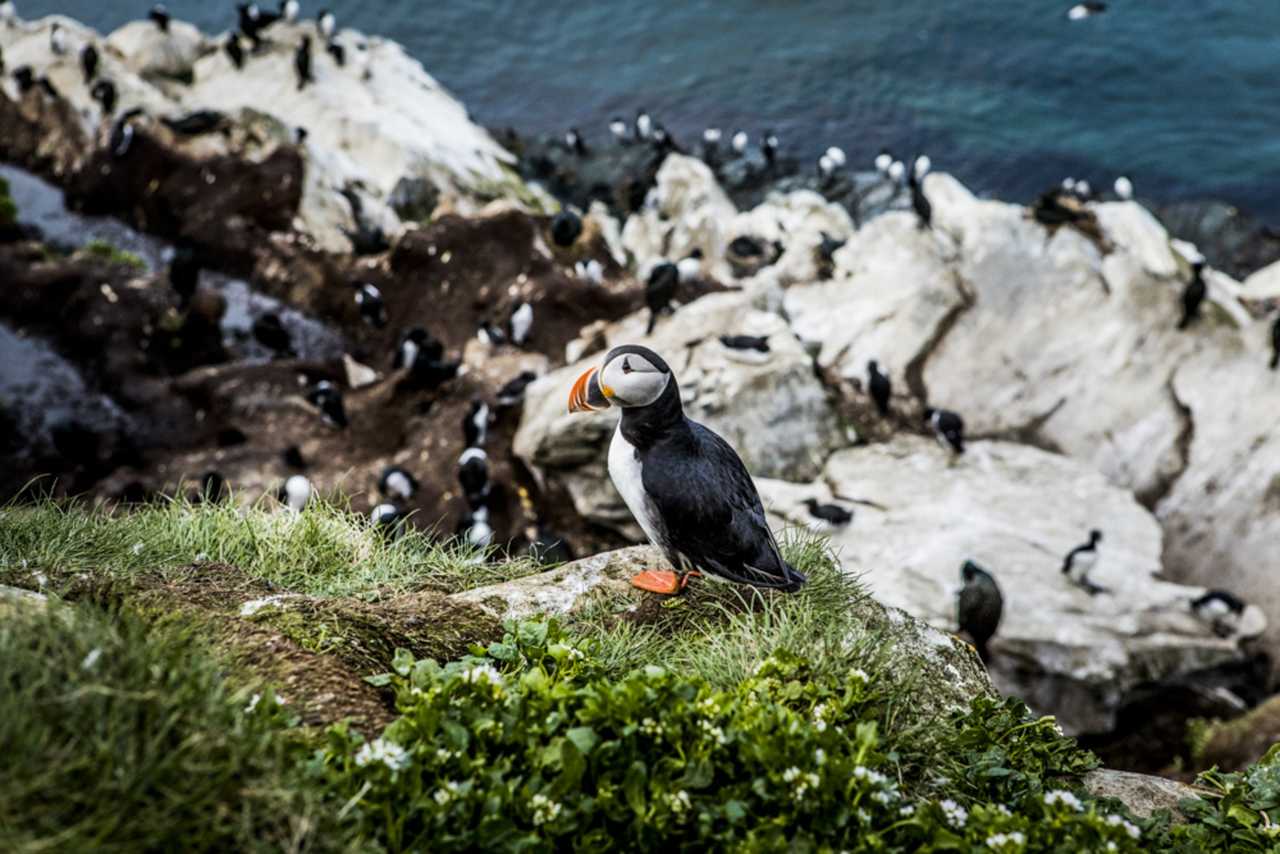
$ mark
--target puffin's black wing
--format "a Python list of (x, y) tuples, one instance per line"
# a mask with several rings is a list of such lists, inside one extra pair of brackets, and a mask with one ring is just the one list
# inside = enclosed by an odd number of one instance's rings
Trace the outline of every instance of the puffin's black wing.
[(1091, 550), (1091, 546), (1086, 544), (1074, 548), (1068, 553), (1064, 559), (1062, 570), (1063, 574), (1069, 573), (1072, 568), (1077, 555), (1087, 551)]
[(738, 583), (794, 591), (807, 579), (783, 560), (768, 524), (758, 492), (738, 454), (719, 436), (696, 422), (688, 421), (690, 431), (678, 439), (656, 445), (645, 456), (642, 472), (643, 487), (661, 520), (669, 551), (683, 555), (698, 568)]

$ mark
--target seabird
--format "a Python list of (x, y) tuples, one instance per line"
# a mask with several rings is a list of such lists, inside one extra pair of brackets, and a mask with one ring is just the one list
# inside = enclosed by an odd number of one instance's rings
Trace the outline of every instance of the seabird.
[(845, 153), (840, 147), (832, 146), (825, 150), (824, 155), (830, 162), (835, 169), (839, 169), (845, 166), (847, 161)]
[(924, 410), (924, 419), (931, 426), (940, 445), (959, 454), (964, 454), (963, 419), (956, 412), (929, 407)]
[(336, 28), (336, 20), (333, 13), (327, 9), (322, 9), (317, 18), (317, 24), (318, 30), (323, 40), (328, 41), (331, 39)]
[(239, 36), (234, 32), (229, 34), (224, 46), (224, 50), (237, 70), (243, 69), (244, 63), (244, 52), (240, 42)]
[(127, 111), (118, 118), (113, 125), (109, 143), (113, 158), (121, 158), (126, 156), (131, 147), (135, 132), (131, 120), (142, 113), (141, 108), (134, 108)]
[(573, 246), (583, 231), (582, 219), (572, 210), (565, 208), (554, 216), (551, 223), (551, 232), (553, 241), (557, 246), (565, 248)]
[(1069, 20), (1076, 21), (1081, 20), (1106, 11), (1108, 7), (1106, 3), (1093, 0), (1086, 0), (1069, 8), (1066, 15)]
[(490, 409), (487, 403), (479, 399), (474, 399), (471, 403), (470, 407), (462, 422), (465, 447), (482, 447), (486, 442)]
[(720, 128), (714, 127), (707, 127), (702, 134), (702, 141), (706, 152), (714, 155), (722, 138), (722, 132)]
[(651, 117), (647, 112), (642, 109), (637, 112), (634, 122), (635, 134), (637, 139), (642, 140), (647, 140), (651, 137), (653, 129), (653, 122)]
[(1213, 589), (1190, 602), (1191, 611), (1199, 619), (1209, 625), (1217, 636), (1225, 638), (1231, 636), (1237, 630), (1239, 621), (1247, 604), (1229, 591)]
[(408, 515), (391, 503), (383, 503), (374, 507), (370, 515), (370, 521), (372, 525), (384, 534), (392, 538), (398, 537), (403, 531), (403, 527)]
[(931, 163), (928, 157), (922, 156), (917, 158), (908, 177), (908, 184), (911, 196), (912, 206), (918, 218), (919, 229), (931, 228), (932, 206), (923, 190), (922, 182), (931, 167)]
[(66, 53), (67, 47), (67, 38), (66, 33), (60, 23), (54, 22), (50, 31), (50, 48), (55, 55), (62, 55)]
[(345, 67), (346, 52), (344, 47), (341, 44), (331, 41), (326, 44), (326, 50), (338, 66)]
[(441, 360), (444, 355), (444, 345), (432, 336), (425, 328), (418, 326), (411, 328), (403, 335), (393, 358), (393, 369), (399, 369), (415, 365), (421, 356), (431, 360)]
[(381, 291), (371, 283), (363, 283), (356, 286), (355, 295), (355, 302), (362, 318), (365, 322), (376, 328), (384, 328), (387, 324), (387, 314)]
[(477, 338), (483, 344), (489, 347), (502, 346), (506, 341), (506, 337), (502, 330), (486, 319), (481, 321), (477, 334)]
[(885, 174), (894, 184), (901, 184), (906, 171), (904, 163), (899, 160), (893, 160), (890, 164)]
[(469, 506), (473, 510), (484, 506), (491, 490), (487, 452), (477, 447), (466, 448), (458, 460), (458, 479)]
[(301, 512), (309, 502), (312, 494), (312, 485), (308, 478), (302, 475), (291, 475), (277, 494), (278, 499), (294, 512)]
[(252, 41), (255, 48), (261, 45), (260, 33), (280, 19), (279, 15), (271, 13), (263, 13), (256, 3), (238, 3), (237, 7), (239, 18), (239, 30)]
[(646, 335), (652, 334), (659, 314), (672, 312), (670, 304), (674, 297), (679, 283), (679, 273), (677, 265), (664, 261), (655, 266), (650, 272), (646, 285), (646, 301), (650, 314)]
[(1097, 547), (1103, 536), (1101, 531), (1095, 529), (1090, 532), (1090, 537), (1088, 543), (1076, 547), (1069, 552), (1064, 559), (1062, 571), (1071, 581), (1082, 588), (1092, 596), (1102, 592), (1106, 592), (1106, 589), (1092, 582), (1088, 575), (1096, 565), (1099, 555)]
[(494, 532), (489, 523), (489, 512), (487, 507), (482, 506), (475, 509), (462, 519), (459, 525), (457, 533), (466, 539), (467, 543), (473, 547), (480, 549), (486, 548), (492, 543)]
[(587, 260), (575, 262), (575, 274), (582, 280), (597, 285), (601, 284), (603, 280), (604, 269), (602, 264), (596, 259), (587, 259)]
[(48, 97), (56, 99), (60, 97), (58, 90), (54, 86), (49, 77), (42, 75), (37, 79), (37, 83)]
[(532, 328), (534, 314), (532, 305), (528, 302), (521, 302), (513, 311), (510, 317), (510, 340), (515, 346), (522, 347), (528, 339)]
[(114, 108), (117, 102), (117, 91), (113, 82), (106, 79), (101, 79), (94, 84), (90, 92), (92, 98), (100, 104), (104, 115), (109, 116), (114, 112)]
[(195, 248), (191, 245), (185, 242), (178, 245), (175, 249), (168, 268), (168, 277), (170, 285), (180, 298), (180, 303), (185, 306), (194, 294), (198, 285), (199, 275), (202, 269)]
[(995, 635), (1002, 615), (1003, 605), (1003, 596), (992, 575), (971, 561), (966, 560), (961, 569), (962, 586), (958, 595), (957, 613), (959, 629), (969, 635), (980, 658), (985, 664), (989, 661), (988, 641)]
[(291, 445), (282, 452), (282, 459), (287, 467), (293, 469), (304, 470), (307, 468), (307, 464), (299, 448), (295, 445)]
[(252, 325), (251, 330), (254, 339), (267, 348), (278, 354), (287, 355), (294, 355), (291, 337), (278, 314), (274, 312), (269, 312), (256, 317)]
[(703, 254), (700, 248), (694, 248), (689, 255), (677, 262), (678, 279), (682, 283), (689, 283), (698, 280), (701, 276)]
[(817, 164), (817, 169), (819, 178), (824, 181), (829, 178), (836, 168), (834, 163), (828, 155), (825, 153), (819, 157)]
[(84, 78), (86, 85), (92, 81), (96, 76), (99, 66), (99, 54), (96, 48), (92, 43), (88, 43), (82, 49), (80, 55), (80, 60)]
[(571, 127), (565, 135), (564, 140), (566, 146), (570, 151), (579, 156), (587, 156), (588, 150), (579, 131), (576, 127)]
[(419, 483), (409, 471), (399, 466), (388, 466), (382, 471), (378, 483), (379, 493), (390, 500), (406, 502), (413, 498), (419, 488)]
[(297, 126), (294, 130), (294, 139), (295, 145), (301, 146), (304, 145), (309, 135), (308, 130), (302, 126)]
[(847, 241), (835, 239), (825, 232), (820, 232), (820, 241), (817, 248), (817, 252), (820, 259), (823, 263), (829, 265), (834, 263), (834, 253), (844, 246)]
[(1092, 189), (1090, 184), (1087, 180), (1081, 179), (1075, 183), (1074, 193), (1082, 201), (1089, 201), (1092, 196)]
[(165, 5), (163, 4), (157, 4), (152, 7), (148, 13), (148, 18), (155, 23), (159, 30), (165, 33), (169, 32), (171, 17)]
[(312, 73), (311, 37), (304, 34), (295, 52), (294, 63), (298, 79), (297, 88), (301, 91), (308, 83), (315, 82)]
[(1276, 370), (1280, 365), (1280, 314), (1278, 314), (1273, 324), (1271, 332), (1271, 339), (1273, 354), (1269, 366), (1271, 370)]
[(526, 553), (541, 566), (557, 565), (573, 561), (573, 555), (563, 538), (550, 531), (544, 526), (540, 524), (526, 529), (526, 536), (530, 542)]
[(755, 351), (761, 353), (770, 353), (770, 348), (767, 336), (733, 335), (719, 336), (720, 343), (728, 349)]
[(882, 416), (888, 416), (891, 397), (891, 382), (888, 376), (880, 371), (877, 360), (870, 360), (867, 365), (868, 375), (868, 386), (869, 392), (878, 410)]
[(1120, 176), (1115, 179), (1114, 186), (1114, 191), (1118, 199), (1125, 201), (1132, 200), (1134, 195), (1133, 185), (1130, 179), (1124, 176)]
[(0, 22), (11, 24), (16, 18), (16, 11), (14, 3), (10, 0), (4, 0), (4, 2), (0, 2)]
[(298, 18), (300, 7), (298, 0), (285, 0), (280, 4), (279, 13), (278, 13), (283, 20), (289, 23), (294, 23)]
[(526, 389), (539, 376), (533, 371), (525, 370), (502, 386), (496, 394), (496, 401), (499, 407), (510, 407), (518, 405), (523, 402)]
[(731, 139), (731, 147), (735, 154), (741, 155), (745, 153), (749, 142), (749, 135), (744, 131), (740, 130), (735, 133)]
[(625, 120), (619, 116), (615, 116), (609, 123), (609, 129), (611, 134), (618, 143), (625, 143), (627, 139), (628, 126)]
[(313, 386), (307, 396), (308, 401), (320, 409), (326, 423), (333, 427), (341, 429), (348, 427), (348, 420), (346, 414), (341, 391), (329, 381), (323, 380)]
[(631, 580), (636, 587), (660, 593), (677, 593), (694, 571), (703, 571), (733, 582), (793, 592), (807, 579), (782, 558), (751, 476), (733, 448), (723, 438), (684, 415), (677, 382), (670, 367), (657, 353), (643, 346), (625, 345), (610, 350), (599, 369), (589, 369), (574, 384), (569, 399), (569, 412), (593, 411), (617, 405), (623, 412), (609, 449), (608, 466), (613, 483), (650, 541), (661, 549), (677, 571), (644, 571)]
[(192, 136), (210, 133), (221, 128), (226, 120), (225, 114), (215, 110), (198, 110), (178, 117), (161, 117), (160, 121), (167, 127), (178, 134)]
[(852, 511), (835, 504), (821, 504), (814, 498), (809, 498), (804, 502), (810, 515), (824, 523), (829, 527), (843, 527), (851, 522), (854, 515)]
[(1183, 313), (1177, 329), (1185, 329), (1199, 317), (1202, 304), (1207, 294), (1207, 288), (1202, 275), (1205, 264), (1204, 260), (1197, 260), (1192, 265), (1192, 278), (1185, 287), (1182, 296)]
[(874, 164), (876, 171), (882, 174), (887, 174), (889, 168), (893, 161), (893, 157), (888, 149), (882, 149), (878, 155), (874, 158)]
[(779, 147), (779, 138), (771, 131), (766, 131), (761, 142), (761, 150), (766, 161), (767, 166), (771, 167), (775, 165), (777, 154)]

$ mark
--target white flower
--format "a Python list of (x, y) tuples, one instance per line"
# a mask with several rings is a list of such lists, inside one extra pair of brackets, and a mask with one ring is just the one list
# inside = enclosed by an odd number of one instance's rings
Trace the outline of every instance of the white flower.
[(133, 545), (131, 550), (133, 555), (139, 555), (144, 551), (144, 545), (141, 541)]
[(827, 758), (825, 752), (822, 748), (817, 748), (815, 751), (815, 762), (819, 767), (825, 764)]
[(1077, 797), (1069, 791), (1061, 790), (1054, 790), (1044, 794), (1044, 801), (1046, 805), (1053, 805), (1059, 803), (1066, 805), (1078, 812), (1084, 809), (1083, 805)]
[[(355, 759), (356, 765), (362, 767), (372, 763), (380, 762), (393, 771), (405, 770), (411, 763), (411, 758), (405, 749), (399, 745), (383, 738), (379, 738), (371, 742), (366, 742), (357, 753)], [(456, 791), (457, 785), (452, 783), (452, 789)]]
[(691, 801), (687, 791), (681, 790), (672, 795), (667, 795), (668, 803), (674, 813), (682, 814), (688, 811), (691, 807)]
[(861, 823), (867, 824), (871, 824), (871, 815), (864, 809), (860, 808), (855, 812)]
[(797, 767), (792, 766), (784, 771), (783, 776), (784, 782), (791, 783), (795, 781), (799, 776), (801, 772)]
[(461, 675), (463, 681), (471, 683), (479, 683), (482, 679), (496, 686), (500, 687), (504, 685), (504, 681), (500, 673), (491, 664), (481, 664), (462, 670)]
[(1109, 852), (1113, 852), (1118, 850), (1118, 847), (1114, 841), (1109, 841), (1106, 846), (1105, 850)]
[(1015, 831), (1010, 833), (1000, 833), (994, 834), (986, 839), (986, 845), (994, 850), (1000, 850), (1011, 844), (1020, 847), (1025, 844), (1025, 836), (1020, 832)]
[(101, 656), (102, 652), (100, 648), (95, 647), (88, 652), (81, 663), (82, 670), (90, 670), (95, 667)]
[(531, 798), (530, 805), (533, 810), (533, 822), (536, 826), (554, 821), (562, 810), (562, 805), (550, 799), (539, 792)]
[(913, 804), (906, 804), (899, 808), (899, 814), (904, 817), (909, 817), (915, 814), (916, 808)]
[[(261, 699), (261, 695), (258, 693), (254, 693), (250, 699), (244, 710), (244, 714), (251, 714), (257, 707)], [(359, 760), (357, 759), (358, 764), (364, 764), (359, 762)]]
[(198, 563), (208, 561), (209, 557), (207, 553), (203, 552), (199, 552), (194, 558), (194, 562)]
[(1140, 838), (1141, 832), (1139, 828), (1119, 815), (1115, 814), (1109, 814), (1106, 819), (1106, 823), (1111, 826), (1122, 826), (1126, 832), (1132, 839), (1136, 840)]
[(1011, 811), (1009, 809), (1006, 805), (1002, 804), (997, 804), (995, 808), (998, 813), (1003, 816), (1008, 817), (1012, 815)]
[(966, 809), (950, 799), (945, 799), (938, 804), (942, 810), (949, 824), (958, 829), (964, 827), (967, 821), (968, 814)]
[(855, 668), (849, 671), (849, 677), (860, 681), (866, 683), (870, 681), (867, 673), (861, 669)]
[(640, 731), (645, 734), (656, 737), (662, 735), (665, 731), (665, 727), (658, 723), (650, 717), (645, 717), (640, 724)]
[(718, 744), (723, 745), (727, 743), (727, 739), (721, 727), (712, 724), (710, 720), (704, 719), (699, 721), (700, 726), (708, 736)]
[(815, 724), (815, 729), (820, 733), (825, 731), (827, 727), (826, 721), (819, 719)]

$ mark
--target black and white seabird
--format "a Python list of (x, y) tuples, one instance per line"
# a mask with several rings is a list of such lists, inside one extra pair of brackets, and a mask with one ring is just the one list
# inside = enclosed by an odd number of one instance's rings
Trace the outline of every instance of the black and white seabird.
[(716, 127), (708, 127), (703, 130), (702, 137), (704, 159), (714, 160), (717, 156), (719, 147), (722, 137), (722, 132), (720, 128)]
[(327, 9), (322, 9), (316, 20), (318, 31), (322, 39), (326, 41), (331, 40), (336, 28), (336, 19), (333, 13)]
[(311, 482), (303, 475), (291, 475), (277, 493), (278, 500), (294, 512), (301, 512), (310, 501), (313, 490)]
[(1120, 200), (1125, 201), (1132, 200), (1134, 195), (1134, 190), (1133, 185), (1130, 179), (1124, 176), (1120, 176), (1115, 179), (1114, 184), (1114, 190), (1116, 197)]
[(1087, 18), (1107, 11), (1108, 5), (1104, 2), (1096, 2), (1096, 0), (1086, 0), (1069, 8), (1065, 16), (1070, 20), (1075, 21), (1082, 20)]
[(610, 350), (599, 369), (588, 370), (575, 382), (569, 397), (569, 412), (582, 412), (618, 406), (623, 412), (609, 449), (608, 466), (613, 483), (650, 541), (662, 550), (676, 571), (647, 571), (631, 579), (636, 587), (662, 593), (678, 593), (694, 571), (703, 571), (729, 581), (790, 592), (798, 590), (807, 579), (782, 558), (751, 476), (733, 448), (723, 438), (684, 415), (677, 382), (671, 369), (657, 353), (643, 346), (625, 345)]
[(854, 515), (852, 511), (838, 505), (829, 503), (820, 503), (816, 498), (808, 498), (804, 503), (810, 515), (825, 524), (826, 527), (842, 527), (849, 524), (852, 520)]
[(153, 21), (161, 32), (168, 33), (171, 20), (171, 16), (164, 4), (156, 4), (148, 11), (148, 18)]
[(17, 66), (13, 71), (12, 75), (18, 87), (19, 93), (24, 95), (32, 89), (35, 85), (35, 77), (33, 69), (28, 65)]
[(880, 371), (877, 360), (870, 360), (867, 365), (868, 375), (868, 390), (881, 416), (888, 416), (891, 396), (891, 382), (888, 376)]
[(405, 512), (392, 503), (383, 503), (374, 507), (370, 514), (370, 522), (376, 529), (389, 538), (394, 539), (402, 534), (407, 517)]
[(113, 124), (109, 142), (112, 156), (117, 159), (125, 157), (131, 148), (135, 134), (135, 130), (132, 124), (132, 119), (142, 114), (141, 108), (133, 108), (120, 115)]
[(689, 255), (676, 263), (680, 283), (691, 283), (701, 278), (703, 255), (702, 249), (694, 248)]
[(582, 260), (575, 263), (575, 273), (579, 279), (595, 285), (602, 284), (604, 279), (604, 268), (600, 261), (593, 258)]
[(462, 425), (465, 447), (483, 447), (486, 442), (488, 425), (490, 414), (490, 408), (486, 402), (477, 398), (472, 401), (467, 413), (463, 418)]
[(551, 233), (553, 241), (557, 246), (565, 248), (573, 246), (583, 231), (582, 219), (573, 211), (565, 208), (555, 215), (551, 222)]
[(16, 19), (16, 9), (12, 0), (3, 0), (0, 4), (0, 22), (10, 26)]
[(283, 323), (280, 315), (274, 312), (267, 312), (254, 319), (251, 329), (251, 333), (257, 342), (276, 353), (288, 356), (294, 354), (291, 335)]
[(376, 328), (384, 328), (387, 324), (387, 314), (381, 291), (371, 283), (360, 283), (355, 290), (355, 302), (362, 318), (365, 322)]
[(1237, 631), (1239, 621), (1246, 607), (1246, 603), (1230, 592), (1218, 589), (1212, 589), (1190, 602), (1191, 611), (1199, 619), (1209, 625), (1216, 635), (1224, 638), (1229, 637)]
[(466, 449), (458, 459), (458, 481), (462, 487), (464, 496), (470, 508), (475, 509), (485, 505), (491, 489), (487, 452), (480, 448), (472, 447)]
[(346, 50), (342, 45), (334, 41), (331, 41), (326, 44), (326, 50), (337, 65), (341, 67), (345, 67), (346, 55)]
[(636, 139), (646, 141), (650, 139), (652, 135), (654, 125), (651, 116), (644, 110), (642, 109), (637, 111), (634, 123), (635, 135)]
[(1192, 278), (1185, 287), (1182, 296), (1182, 303), (1183, 313), (1177, 329), (1185, 329), (1199, 317), (1202, 305), (1207, 294), (1207, 288), (1203, 278), (1203, 270), (1206, 263), (1202, 260), (1196, 260), (1192, 265)]
[(628, 141), (628, 126), (625, 120), (619, 116), (614, 116), (609, 123), (609, 129), (611, 134), (616, 141), (620, 143), (624, 143)]
[(894, 161), (893, 155), (887, 148), (883, 148), (873, 161), (875, 169), (879, 174), (887, 175), (889, 168)]
[(167, 127), (178, 134), (192, 136), (210, 133), (221, 128), (228, 119), (224, 113), (214, 110), (198, 110), (174, 117), (161, 117), (160, 121)]
[(171, 286), (180, 298), (180, 303), (185, 306), (194, 294), (198, 285), (201, 266), (195, 248), (189, 244), (183, 243), (177, 246), (174, 251), (168, 267), (168, 278)]
[(294, 63), (297, 76), (297, 87), (300, 91), (309, 83), (315, 82), (312, 72), (311, 37), (304, 34), (295, 52)]
[(400, 466), (387, 466), (381, 473), (378, 484), (379, 492), (386, 498), (393, 501), (406, 502), (412, 499), (419, 489), (419, 483), (408, 470)]
[(999, 625), (1003, 608), (1003, 596), (992, 575), (968, 559), (961, 567), (962, 586), (958, 594), (957, 613), (959, 629), (969, 635), (980, 658), (985, 663), (989, 661), (988, 643), (995, 634)]
[(528, 302), (522, 302), (513, 309), (509, 320), (510, 336), (511, 343), (521, 348), (528, 339), (532, 329), (534, 314), (532, 305)]
[(646, 335), (651, 334), (655, 328), (658, 316), (663, 313), (671, 313), (671, 303), (675, 296), (679, 283), (679, 271), (677, 265), (664, 260), (653, 267), (646, 283), (646, 302), (650, 315)]
[(1278, 314), (1273, 324), (1271, 331), (1272, 357), (1269, 366), (1271, 370), (1276, 370), (1280, 365), (1280, 314)]
[(112, 81), (105, 79), (100, 79), (93, 86), (90, 92), (92, 98), (100, 105), (104, 115), (109, 117), (113, 113), (118, 97), (117, 89)]
[(925, 409), (924, 414), (925, 421), (931, 426), (939, 443), (946, 449), (952, 450), (957, 454), (964, 454), (964, 426), (963, 419), (956, 413), (951, 411), (929, 407)]
[(1089, 574), (1096, 565), (1099, 557), (1098, 545), (1103, 537), (1102, 532), (1096, 529), (1091, 531), (1089, 541), (1071, 550), (1064, 559), (1062, 573), (1068, 576), (1069, 580), (1082, 588), (1092, 596), (1107, 590), (1096, 584), (1089, 578)]
[(502, 386), (496, 394), (496, 401), (499, 407), (511, 407), (519, 405), (523, 402), (526, 389), (539, 376), (533, 371), (527, 370), (522, 372)]
[(493, 543), (494, 532), (489, 523), (489, 511), (487, 507), (481, 506), (468, 513), (460, 522), (456, 533), (466, 541), (470, 546), (480, 549), (486, 548)]
[(53, 22), (50, 32), (50, 47), (53, 53), (60, 56), (65, 54), (67, 50), (67, 37), (66, 32), (59, 23)]
[(761, 140), (761, 150), (768, 167), (772, 167), (775, 165), (780, 143), (778, 138), (772, 130), (766, 131)]
[(731, 139), (731, 147), (734, 153), (740, 156), (746, 152), (749, 141), (749, 137), (746, 131), (740, 130), (735, 132)]
[(567, 149), (578, 156), (586, 156), (589, 152), (580, 132), (577, 127), (572, 127), (565, 133), (564, 142)]
[(332, 383), (326, 380), (322, 380), (314, 385), (309, 391), (307, 397), (308, 401), (319, 408), (325, 420), (330, 426), (341, 429), (348, 427), (348, 420), (346, 414), (341, 391)]
[(82, 49), (80, 55), (80, 59), (84, 80), (86, 85), (93, 81), (97, 74), (100, 62), (99, 54), (96, 48), (92, 43), (88, 43)]
[(931, 228), (932, 206), (924, 192), (922, 184), (924, 177), (931, 168), (931, 163), (928, 157), (920, 156), (916, 160), (908, 176), (908, 181), (913, 209), (917, 215), (919, 228)]
[(224, 46), (224, 50), (232, 63), (237, 70), (243, 69), (244, 65), (244, 51), (241, 45), (239, 36), (234, 32), (229, 34)]
[(442, 359), (444, 354), (444, 345), (436, 339), (423, 327), (415, 326), (406, 331), (397, 347), (393, 360), (393, 369), (400, 369), (406, 367), (412, 367), (422, 355), (430, 359), (437, 360)]
[(493, 347), (500, 346), (506, 343), (506, 335), (500, 328), (485, 318), (480, 323), (477, 333), (477, 338), (483, 344), (489, 347)]
[(748, 350), (766, 354), (770, 352), (770, 348), (767, 336), (735, 335), (725, 335), (719, 337), (720, 343), (727, 348), (737, 350)]
[(893, 160), (889, 165), (885, 173), (888, 180), (896, 186), (901, 184), (906, 173), (905, 164), (899, 160)]
[(300, 10), (300, 5), (298, 0), (284, 0), (280, 4), (278, 13), (281, 19), (288, 23), (293, 23), (297, 20)]

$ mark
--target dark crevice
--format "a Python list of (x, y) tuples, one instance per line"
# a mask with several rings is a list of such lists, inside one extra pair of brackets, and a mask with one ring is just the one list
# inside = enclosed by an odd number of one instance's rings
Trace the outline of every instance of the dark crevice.
[(930, 358), (940, 347), (964, 314), (976, 304), (976, 298), (966, 286), (958, 274), (953, 274), (956, 289), (961, 301), (951, 308), (938, 323), (933, 333), (917, 354), (907, 365), (904, 372), (909, 392), (923, 405), (928, 403), (928, 393), (924, 378), (924, 373)]
[(1157, 477), (1156, 481), (1150, 488), (1136, 492), (1135, 497), (1145, 508), (1154, 513), (1160, 502), (1168, 496), (1189, 465), (1192, 444), (1195, 433), (1195, 427), (1192, 410), (1179, 399), (1174, 388), (1174, 383), (1172, 375), (1167, 382), (1166, 386), (1170, 399), (1182, 422), (1182, 425), (1175, 439), (1175, 448), (1180, 462), (1176, 471)]
[(1034, 416), (1024, 423), (1003, 430), (971, 435), (971, 440), (994, 440), (1007, 441), (1035, 447), (1041, 450), (1061, 455), (1067, 455), (1065, 451), (1055, 442), (1039, 433), (1043, 427), (1068, 401), (1064, 396), (1043, 413)]

